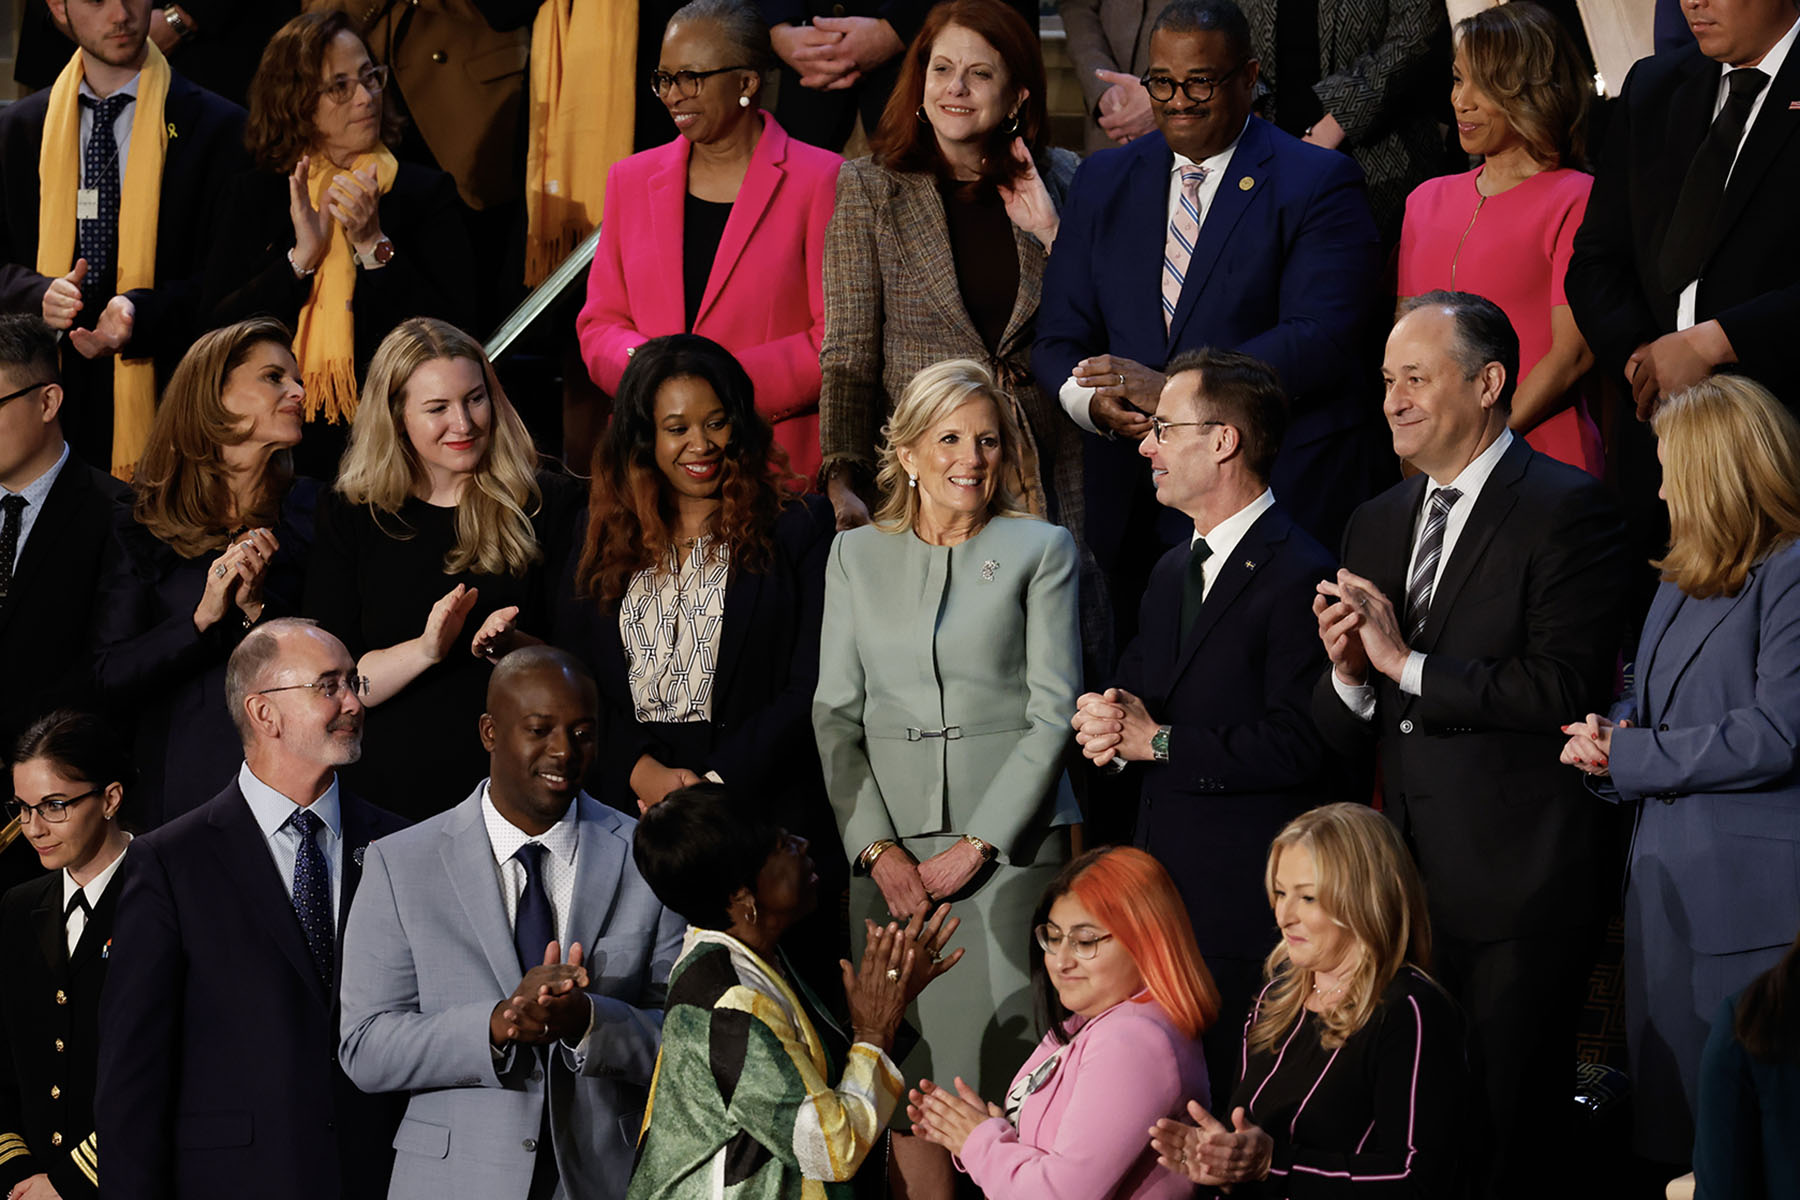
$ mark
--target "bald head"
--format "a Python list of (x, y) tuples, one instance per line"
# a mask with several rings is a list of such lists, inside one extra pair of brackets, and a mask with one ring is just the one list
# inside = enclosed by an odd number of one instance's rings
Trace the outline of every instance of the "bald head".
[(507, 697), (516, 693), (526, 679), (541, 672), (564, 676), (570, 684), (597, 696), (596, 686), (591, 674), (580, 660), (560, 649), (547, 645), (533, 645), (521, 648), (506, 655), (495, 666), (491, 674), (486, 693), (486, 705), (490, 712)]

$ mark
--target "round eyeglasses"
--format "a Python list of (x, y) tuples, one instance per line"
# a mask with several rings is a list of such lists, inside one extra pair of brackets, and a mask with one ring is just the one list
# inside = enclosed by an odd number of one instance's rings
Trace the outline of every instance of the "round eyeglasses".
[(1173, 99), (1178, 88), (1190, 101), (1201, 103), (1211, 100), (1218, 87), (1240, 72), (1249, 63), (1248, 58), (1218, 78), (1199, 76), (1178, 81), (1167, 75), (1152, 75), (1143, 77), (1139, 81), (1152, 99), (1160, 103), (1165, 103)]
[(1112, 934), (1066, 934), (1049, 924), (1038, 924), (1033, 931), (1035, 939), (1042, 950), (1048, 955), (1057, 956), (1067, 944), (1078, 959), (1091, 960), (1097, 956), (1101, 944), (1112, 939)]

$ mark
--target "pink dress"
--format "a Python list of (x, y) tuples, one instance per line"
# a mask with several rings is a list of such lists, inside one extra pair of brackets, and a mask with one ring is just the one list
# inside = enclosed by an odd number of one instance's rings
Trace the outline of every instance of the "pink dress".
[[(1526, 377), (1552, 346), (1551, 309), (1567, 304), (1564, 282), (1576, 231), (1581, 226), (1593, 177), (1568, 167), (1544, 171), (1497, 195), (1483, 198), (1476, 186), (1477, 170), (1428, 180), (1408, 196), (1398, 256), (1398, 294), (1405, 298), (1440, 289), (1477, 293), (1496, 303), (1509, 317), (1520, 340), (1520, 381)], [(1579, 398), (1529, 432), (1526, 439), (1537, 450), (1600, 476), (1605, 458), (1599, 430)]]

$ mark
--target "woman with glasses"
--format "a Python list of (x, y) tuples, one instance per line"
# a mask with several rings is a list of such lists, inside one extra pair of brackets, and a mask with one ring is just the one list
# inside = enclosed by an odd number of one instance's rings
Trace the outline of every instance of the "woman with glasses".
[(774, 441), (795, 471), (810, 480), (818, 468), (819, 349), (824, 330), (822, 268), (825, 227), (831, 212), (839, 156), (792, 139), (761, 108), (764, 75), (776, 65), (766, 20), (752, 0), (691, 0), (669, 20), (649, 90), (668, 111), (680, 135), (667, 144), (623, 159), (608, 174), (604, 220), (577, 329), (584, 361), (595, 384), (609, 395), (617, 393), (631, 354), (649, 338), (683, 332), (702, 334), (733, 352), (754, 383), (756, 409), (774, 427)]
[(330, 430), (309, 439), (302, 467), (323, 479), (333, 475), (369, 358), (385, 333), (406, 318), (425, 314), (459, 324), (473, 317), (475, 290), (471, 251), (452, 177), (434, 169), (397, 161), (391, 149), (401, 127), (386, 92), (390, 68), (373, 63), (349, 16), (335, 9), (296, 16), (271, 38), (250, 87), (246, 142), (256, 166), (234, 181), (212, 241), (203, 305), (217, 324), (255, 315), (274, 315), (295, 329), (294, 347), (306, 385), (306, 420)]
[(1090, 851), (1064, 866), (1039, 903), (1032, 935), (1043, 954), (1032, 958), (1032, 976), (1043, 1039), (1017, 1073), (1002, 1103), (990, 1104), (961, 1078), (948, 1082), (960, 1064), (939, 1058), (937, 1082), (923, 1079), (909, 1097), (915, 1133), (949, 1150), (988, 1200), (1034, 1200), (1046, 1196), (1173, 1200), (1193, 1194), (1192, 1182), (1159, 1168), (1142, 1134), (1154, 1121), (1179, 1114), (1186, 1099), (1208, 1103), (1209, 1085), (1199, 1033), (1218, 1016), (1219, 998), (1196, 944), (1186, 909), (1166, 869), (1141, 849), (1114, 847)]
[(492, 663), (521, 642), (516, 629), (544, 634), (550, 626), (554, 583), (568, 552), (583, 495), (577, 481), (539, 455), (478, 342), (462, 331), (431, 318), (413, 318), (394, 329), (376, 350), (336, 485), (320, 506), (318, 537), (306, 580), (304, 612), (346, 644), (368, 682), (363, 757), (343, 772), (353, 791), (382, 798), (386, 808), (415, 821), (459, 803), (488, 772), (488, 757), (476, 733)]
[(209, 800), (233, 779), (243, 754), (223, 696), (226, 661), (247, 630), (260, 620), (298, 611), (319, 488), (313, 480), (295, 477), (291, 454), (302, 438), (304, 393), (288, 330), (275, 319), (257, 318), (207, 333), (186, 353), (165, 390), (134, 478), (135, 507), (117, 531), (118, 548), (96, 599), (96, 678), (109, 712), (131, 712), (136, 726), (134, 757), (144, 781), (131, 800), (133, 817), (152, 828)]
[(48, 874), (9, 890), (0, 902), (0, 1012), (4, 1012), (7, 1050), (0, 1058), (0, 1190), (20, 1200), (92, 1198), (98, 1195), (98, 1165), (93, 1108), (96, 1087), (99, 1008), (120, 888), (115, 881), (130, 839), (117, 818), (134, 773), (121, 741), (100, 718), (59, 709), (33, 723), (9, 751), (12, 797), (6, 807)]

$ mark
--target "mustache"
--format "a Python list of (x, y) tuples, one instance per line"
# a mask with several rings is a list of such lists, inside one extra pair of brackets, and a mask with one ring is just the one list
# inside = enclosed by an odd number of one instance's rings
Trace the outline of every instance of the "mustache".
[(329, 732), (360, 732), (363, 724), (363, 719), (360, 713), (356, 714), (345, 714), (331, 720), (326, 727)]

